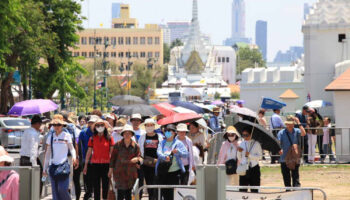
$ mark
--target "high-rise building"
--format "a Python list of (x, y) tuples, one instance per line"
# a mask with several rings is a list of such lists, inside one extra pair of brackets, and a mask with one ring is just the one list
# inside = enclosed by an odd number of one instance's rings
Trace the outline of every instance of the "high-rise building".
[(232, 46), (238, 42), (249, 43), (251, 42), (251, 39), (245, 37), (245, 4), (244, 0), (233, 0), (232, 7), (232, 18), (231, 37), (226, 39), (223, 44), (227, 46)]
[(278, 51), (274, 59), (274, 63), (282, 63), (289, 64), (293, 62), (295, 62), (302, 57), (303, 52), (304, 54), (304, 49), (303, 47), (295, 46), (291, 46), (286, 52)]
[(120, 9), (121, 11), (120, 7), (120, 3), (112, 3), (112, 18), (120, 18)]
[(171, 42), (177, 39), (179, 39), (183, 41), (181, 42), (185, 42), (184, 40), (189, 31), (191, 24), (189, 21), (178, 21), (176, 22), (168, 22), (167, 25), (170, 30), (171, 35), (170, 40), (171, 38)]
[(166, 24), (160, 24), (159, 26), (163, 31), (163, 42), (169, 46), (171, 45), (171, 31)]
[(256, 23), (255, 38), (256, 46), (257, 44), (262, 54), (264, 60), (268, 59), (267, 58), (267, 23), (266, 21), (258, 20)]
[(305, 3), (304, 6), (304, 18), (302, 19), (306, 20), (307, 15), (310, 13), (310, 9), (313, 7), (311, 6), (307, 3)]

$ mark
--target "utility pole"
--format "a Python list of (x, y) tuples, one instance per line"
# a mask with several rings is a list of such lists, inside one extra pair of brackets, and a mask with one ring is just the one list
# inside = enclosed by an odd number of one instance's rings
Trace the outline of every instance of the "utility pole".
[[(105, 97), (108, 98), (107, 80), (106, 67), (107, 69), (108, 62), (106, 60), (107, 54), (106, 50), (109, 45), (108, 39), (105, 38), (104, 45), (105, 49), (104, 47), (103, 59), (103, 63), (102, 61), (103, 67), (103, 87), (101, 87), (101, 90), (104, 86), (105, 92)], [(101, 99), (101, 112), (103, 108), (102, 103), (102, 97)], [(108, 107), (108, 102), (107, 100), (106, 107)], [(101, 95), (102, 96), (102, 92)]]
[(96, 62), (97, 52), (96, 45), (97, 41), (96, 34), (96, 28), (94, 31), (94, 56), (93, 54), (94, 58), (94, 92), (93, 107), (95, 110), (97, 107), (96, 92), (96, 84), (97, 86), (96, 77)]

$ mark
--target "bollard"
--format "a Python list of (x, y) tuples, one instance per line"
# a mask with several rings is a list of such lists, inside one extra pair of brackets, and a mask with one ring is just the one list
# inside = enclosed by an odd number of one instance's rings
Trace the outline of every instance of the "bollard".
[(206, 200), (214, 200), (212, 199), (221, 200), (225, 200), (226, 198), (226, 181), (225, 166), (223, 165), (218, 166), (216, 165), (200, 165), (198, 166), (197, 167), (197, 176), (196, 174), (197, 182), (196, 188), (197, 190), (197, 194), (196, 192), (197, 199)]

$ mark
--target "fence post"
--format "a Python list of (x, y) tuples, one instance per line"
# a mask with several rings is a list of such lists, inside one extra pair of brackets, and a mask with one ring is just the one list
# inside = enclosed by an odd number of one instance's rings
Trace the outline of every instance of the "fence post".
[(214, 200), (212, 199), (221, 200), (225, 200), (226, 198), (226, 180), (225, 167), (224, 165), (220, 166), (214, 165), (200, 165), (198, 166), (197, 167), (197, 173), (196, 177), (197, 181), (196, 190), (197, 188), (197, 199), (206, 200)]

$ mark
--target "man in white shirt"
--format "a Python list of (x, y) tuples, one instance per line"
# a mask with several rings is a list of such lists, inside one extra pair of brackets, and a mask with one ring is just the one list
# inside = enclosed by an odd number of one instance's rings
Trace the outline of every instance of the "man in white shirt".
[(40, 135), (40, 129), (42, 122), (40, 116), (36, 115), (32, 117), (31, 123), (31, 127), (25, 130), (21, 139), (20, 162), (20, 166), (32, 166), (37, 165), (38, 150), (40, 141), (39, 137)]

